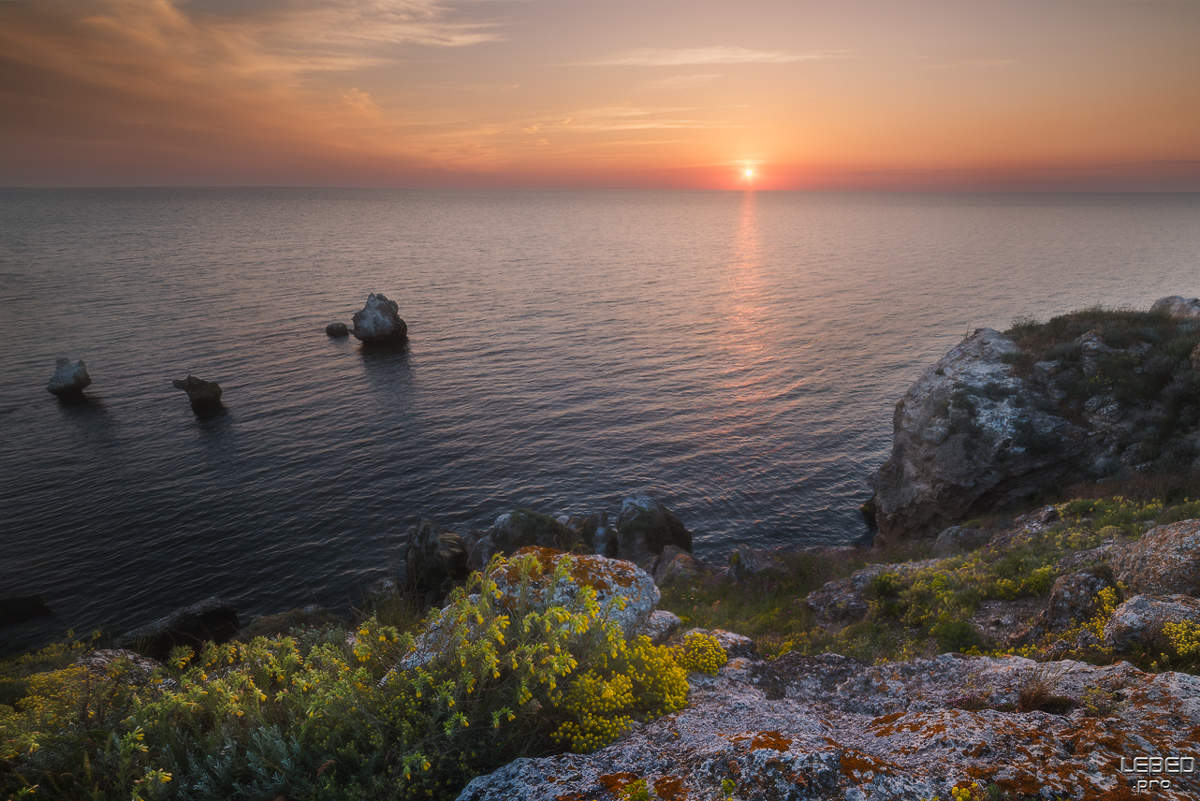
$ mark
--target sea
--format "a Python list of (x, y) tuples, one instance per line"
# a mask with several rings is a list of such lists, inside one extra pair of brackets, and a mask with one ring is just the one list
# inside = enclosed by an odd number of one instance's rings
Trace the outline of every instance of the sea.
[[(0, 595), (41, 594), (54, 614), (0, 630), (0, 649), (16, 651), (73, 632), (123, 631), (210, 595), (227, 598), (247, 617), (310, 604), (346, 609), (361, 604), (369, 588), (398, 574), (407, 529), (424, 517), (458, 530), (485, 528), (500, 513), (520, 506), (556, 514), (618, 513), (623, 496), (646, 491), (670, 507), (693, 532), (698, 553), (719, 563), (733, 547), (856, 542), (867, 532), (858, 507), (869, 495), (868, 478), (889, 454), (893, 407), (919, 373), (972, 330), (1094, 306), (1146, 308), (1160, 295), (1200, 295), (1200, 194), (913, 194), (572, 190), (151, 189), (0, 190)], [(378, 353), (324, 334), (326, 323), (349, 320), (371, 291), (396, 299), (411, 334), (407, 349)], [(85, 405), (62, 405), (44, 389), (58, 356), (85, 360), (93, 381)], [(190, 373), (222, 384), (227, 414), (202, 421), (171, 382)]]

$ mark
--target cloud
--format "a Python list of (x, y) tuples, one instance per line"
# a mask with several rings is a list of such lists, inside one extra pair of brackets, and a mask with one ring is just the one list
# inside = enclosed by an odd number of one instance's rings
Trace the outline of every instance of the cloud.
[(579, 62), (583, 66), (625, 66), (658, 67), (708, 65), (751, 64), (779, 64), (847, 58), (851, 54), (844, 50), (816, 50), (803, 52), (755, 49), (736, 46), (710, 46), (708, 47), (667, 49), (645, 48), (628, 51), (593, 61)]
[(697, 74), (686, 74), (674, 75), (645, 82), (642, 86), (647, 89), (658, 90), (674, 90), (685, 89), (708, 84), (724, 76), (720, 73), (701, 73)]

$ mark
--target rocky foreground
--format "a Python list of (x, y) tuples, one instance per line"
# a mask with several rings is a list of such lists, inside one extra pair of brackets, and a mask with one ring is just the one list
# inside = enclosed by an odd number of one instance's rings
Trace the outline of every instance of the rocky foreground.
[[(714, 678), (693, 674), (689, 707), (640, 727), (616, 743), (593, 753), (517, 760), (468, 784), (458, 801), (577, 801), (632, 797), (628, 789), (640, 781), (664, 801), (724, 801), (731, 798), (770, 801), (952, 798), (953, 791), (990, 786), (1011, 796), (1100, 800), (1136, 798), (1138, 775), (1129, 771), (1137, 757), (1179, 756), (1200, 759), (1200, 677), (1179, 673), (1146, 674), (1125, 663), (1102, 668), (1071, 661), (1040, 663), (1018, 657), (988, 658), (953, 655), (875, 666), (832, 654), (812, 657), (787, 656), (771, 662), (734, 658)], [(1182, 800), (1200, 798), (1200, 773), (1159, 773), (1155, 798)]]

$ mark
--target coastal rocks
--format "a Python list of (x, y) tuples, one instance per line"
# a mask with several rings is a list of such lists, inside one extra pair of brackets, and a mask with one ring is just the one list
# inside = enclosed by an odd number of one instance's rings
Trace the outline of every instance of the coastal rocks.
[(499, 515), (487, 533), (495, 550), (507, 555), (525, 547), (536, 546), (565, 551), (581, 548), (590, 550), (591, 543), (583, 541), (582, 535), (562, 522), (548, 515), (525, 509), (520, 509)]
[(331, 322), (325, 328), (326, 335), (332, 338), (344, 338), (349, 336), (349, 330), (345, 323), (339, 322)]
[[(530, 547), (519, 550), (513, 557), (531, 555), (541, 563), (543, 570), (531, 589), (531, 596), (539, 607), (562, 606), (572, 610), (581, 609), (577, 598), (584, 587), (593, 588), (597, 601), (610, 619), (619, 624), (626, 636), (632, 636), (645, 626), (661, 597), (658, 588), (649, 574), (632, 562), (595, 555), (567, 554), (547, 548)], [(519, 575), (510, 558), (509, 564), (492, 574), (501, 592), (512, 592)], [(559, 581), (552, 580), (555, 567), (560, 559), (567, 559), (567, 577)]]
[(658, 586), (663, 587), (676, 582), (691, 582), (706, 572), (702, 563), (690, 553), (673, 544), (665, 547), (655, 563), (653, 571), (654, 579)]
[(49, 380), (46, 387), (49, 392), (64, 400), (81, 399), (83, 389), (92, 383), (85, 364), (82, 360), (72, 363), (68, 358), (57, 358), (55, 372)]
[(44, 597), (37, 595), (16, 596), (0, 597), (0, 626), (15, 625), (38, 617), (49, 616), (52, 612)]
[[(1007, 796), (1082, 799), (1132, 798), (1133, 786), (1116, 766), (1140, 756), (1200, 756), (1194, 733), (1200, 724), (1200, 678), (1178, 673), (1146, 674), (1125, 663), (1101, 667), (1067, 661), (1043, 665), (1018, 657), (942, 657), (871, 666), (833, 654), (816, 657), (785, 656), (767, 663), (734, 658), (715, 678), (693, 675), (689, 707), (634, 729), (613, 744), (591, 753), (520, 759), (469, 783), (458, 801), (553, 801), (621, 798), (624, 789), (640, 781), (659, 798), (694, 801), (726, 801), (730, 798), (759, 801), (900, 801), (968, 794), (982, 796), (989, 785)], [(1017, 711), (1023, 690), (1038, 682), (1048, 686), (1061, 711)], [(1156, 796), (1171, 801), (1196, 798), (1198, 777), (1189, 774)], [(1090, 715), (1086, 701), (1099, 695), (1111, 699), (1112, 714)]]
[(657, 609), (650, 614), (641, 633), (648, 637), (655, 645), (660, 645), (668, 641), (682, 626), (682, 620), (675, 614), (667, 610)]
[[(1105, 567), (1060, 576), (1055, 580), (1045, 607), (1011, 638), (1012, 644), (1023, 644), (1035, 642), (1047, 633), (1065, 632), (1077, 625), (1092, 618), (1100, 609), (1100, 602), (1097, 597), (1101, 590), (1116, 586), (1111, 570)], [(1061, 646), (1065, 648), (1071, 644), (1065, 643)]]
[(961, 526), (951, 526), (942, 530), (936, 537), (933, 548), (934, 556), (948, 556), (974, 550), (986, 544), (991, 538), (991, 533), (983, 530)]
[(1107, 645), (1121, 653), (1154, 652), (1163, 646), (1163, 626), (1168, 623), (1177, 623), (1185, 621), (1200, 623), (1200, 599), (1178, 594), (1165, 596), (1133, 596), (1117, 607), (1104, 630), (1104, 640)]
[(645, 568), (650, 568), (667, 545), (674, 545), (685, 551), (692, 551), (692, 535), (679, 519), (663, 505), (648, 495), (640, 494), (624, 499), (617, 524), (617, 552), (620, 557), (634, 562)]
[(439, 531), (431, 521), (423, 521), (409, 531), (405, 552), (405, 589), (411, 596), (427, 605), (439, 604), (457, 583), (466, 579), (469, 573), (467, 544), (462, 536), (450, 531)]
[(1200, 298), (1185, 298), (1181, 296), (1169, 296), (1157, 300), (1151, 307), (1151, 312), (1165, 314), (1172, 317), (1183, 318), (1200, 318)]
[(118, 676), (128, 683), (134, 685), (143, 685), (149, 682), (160, 667), (160, 663), (128, 649), (98, 649), (82, 655), (74, 662), (96, 676), (113, 677)]
[(211, 597), (176, 611), (153, 622), (129, 632), (122, 637), (118, 644), (122, 648), (132, 650), (156, 660), (163, 661), (174, 647), (180, 646), (198, 647), (206, 641), (221, 643), (230, 639), (239, 631), (239, 620), (235, 607), (215, 597)]
[(1045, 410), (1054, 404), (1037, 402), (1047, 392), (1014, 371), (1013, 364), (1021, 352), (1015, 341), (993, 329), (977, 329), (918, 379), (895, 406), (893, 453), (872, 478), (879, 540), (883, 541), (930, 535), (962, 519), (978, 508), (987, 508), (1020, 499), (1061, 474), (1080, 451), (1084, 432), (1066, 419)]
[(885, 575), (892, 574), (901, 576), (928, 568), (937, 563), (936, 559), (890, 564), (878, 563), (869, 565), (854, 572), (846, 578), (831, 580), (807, 595), (805, 602), (812, 613), (817, 624), (828, 630), (835, 630), (863, 619), (868, 612), (870, 596), (876, 592), (878, 584), (886, 581)]
[(172, 383), (175, 388), (182, 390), (186, 393), (194, 413), (200, 416), (208, 416), (219, 413), (224, 409), (221, 402), (222, 390), (217, 382), (203, 380), (190, 374), (184, 380), (174, 380)]
[(398, 304), (381, 293), (370, 293), (363, 308), (353, 315), (351, 333), (364, 344), (375, 345), (399, 344), (407, 340), (407, 325), (398, 313)]
[(1143, 534), (1141, 538), (1121, 549), (1115, 557), (1113, 563), (1117, 578), (1125, 584), (1132, 593), (1161, 595), (1181, 593), (1200, 597), (1200, 520), (1187, 520), (1158, 526)]

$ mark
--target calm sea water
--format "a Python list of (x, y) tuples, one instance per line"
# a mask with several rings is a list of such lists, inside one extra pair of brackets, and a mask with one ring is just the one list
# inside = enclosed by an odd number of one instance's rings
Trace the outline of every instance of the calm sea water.
[[(225, 595), (250, 615), (310, 603), (345, 605), (395, 570), (406, 527), (425, 516), (459, 528), (483, 527), (502, 510), (523, 505), (554, 513), (616, 512), (622, 495), (646, 489), (671, 506), (695, 533), (698, 550), (716, 554), (738, 543), (844, 542), (864, 533), (857, 507), (890, 444), (891, 408), (921, 368), (974, 328), (1096, 304), (1144, 307), (1162, 294), (1200, 293), (1200, 196), (930, 196), (739, 193), (260, 190), (98, 190), (0, 192), (0, 594), (43, 593), (57, 615), (0, 634), (15, 648), (68, 629), (125, 628), (210, 594)], [(325, 322), (348, 319), (371, 290), (397, 298), (412, 335), (407, 353), (377, 355), (323, 335)], [(85, 358), (94, 381), (90, 407), (62, 407), (43, 389), (57, 355)], [(198, 422), (171, 381), (190, 372), (223, 384), (229, 415)]]

